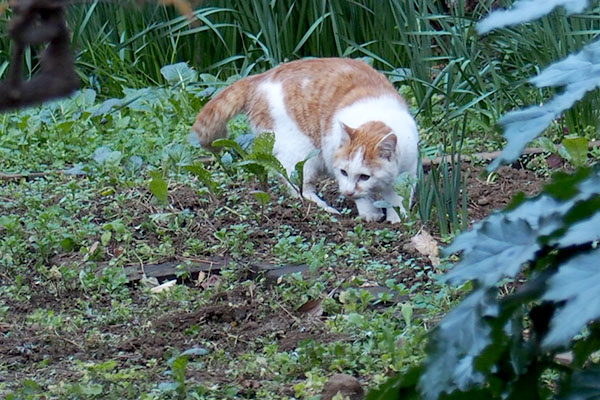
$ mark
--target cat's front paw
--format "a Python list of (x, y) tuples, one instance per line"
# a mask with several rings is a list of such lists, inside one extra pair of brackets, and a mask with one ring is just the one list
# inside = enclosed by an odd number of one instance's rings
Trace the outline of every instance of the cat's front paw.
[(401, 218), (396, 211), (392, 208), (388, 208), (387, 210), (386, 208), (386, 221), (391, 223), (394, 224), (399, 223), (401, 222)]
[(381, 212), (362, 212), (364, 213), (359, 213), (360, 218), (366, 222), (377, 222), (381, 221), (384, 217), (383, 213)]
[(336, 209), (330, 206), (326, 206), (322, 208), (327, 212), (333, 214), (340, 214), (340, 212)]

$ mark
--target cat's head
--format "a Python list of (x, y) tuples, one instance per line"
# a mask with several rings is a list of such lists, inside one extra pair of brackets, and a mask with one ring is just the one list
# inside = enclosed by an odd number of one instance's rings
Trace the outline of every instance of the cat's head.
[(356, 199), (366, 196), (371, 193), (376, 192), (393, 185), (397, 170), (397, 147), (397, 138), (390, 127), (380, 121), (370, 121), (356, 128), (352, 128), (342, 123), (342, 139), (340, 147), (335, 153), (333, 162), (334, 172), (340, 190), (345, 196)]

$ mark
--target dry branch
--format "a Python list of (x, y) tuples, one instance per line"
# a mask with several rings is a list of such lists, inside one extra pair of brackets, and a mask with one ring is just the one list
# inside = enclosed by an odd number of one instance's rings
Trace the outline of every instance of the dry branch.
[[(8, 31), (14, 45), (8, 78), (0, 83), (0, 111), (36, 104), (51, 99), (68, 95), (78, 88), (79, 81), (74, 68), (74, 62), (71, 52), (69, 31), (65, 22), (64, 11), (67, 0), (21, 0), (13, 4), (13, 14)], [(23, 58), (25, 47), (49, 43), (41, 57), (41, 65), (40, 72), (33, 78), (28, 81), (23, 81)]]
[[(0, 111), (14, 109), (37, 104), (53, 99), (68, 96), (79, 88), (79, 80), (75, 71), (69, 31), (65, 20), (64, 9), (72, 0), (20, 0), (11, 2), (13, 13), (8, 30), (9, 35), (14, 43), (8, 75), (6, 79), (0, 82)], [(23, 80), (23, 59), (25, 49), (31, 46), (46, 44), (48, 44), (41, 56), (40, 63), (40, 72), (33, 78), (27, 81)], [(193, 21), (193, 10), (190, 2), (186, 0), (159, 0), (165, 5), (172, 5)], [(6, 4), (0, 11), (4, 11)]]

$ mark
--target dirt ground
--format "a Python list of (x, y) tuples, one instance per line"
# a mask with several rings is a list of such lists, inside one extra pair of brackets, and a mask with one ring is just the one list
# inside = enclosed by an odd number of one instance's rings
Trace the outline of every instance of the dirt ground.
[[(44, 288), (33, 293), (30, 302), (8, 301), (11, 317), (0, 323), (0, 353), (6, 365), (20, 366), (8, 375), (0, 376), (0, 382), (23, 379), (23, 365), (30, 365), (33, 374), (37, 362), (44, 360), (59, 361), (65, 359), (95, 360), (118, 359), (125, 364), (135, 364), (141, 360), (162, 357), (172, 348), (186, 349), (197, 345), (200, 339), (209, 341), (217, 347), (226, 348), (234, 354), (256, 349), (262, 338), (277, 343), (282, 351), (294, 349), (302, 340), (311, 338), (324, 343), (346, 339), (342, 335), (330, 333), (317, 318), (308, 323), (300, 312), (282, 306), (278, 311), (266, 306), (257, 294), (267, 289), (255, 286), (253, 290), (240, 286), (239, 290), (215, 293), (206, 306), (192, 310), (178, 309), (148, 320), (142, 317), (134, 318), (129, 324), (113, 324), (109, 321), (95, 323), (99, 333), (91, 334), (84, 325), (65, 333), (51, 332), (26, 323), (23, 316), (41, 307), (62, 313), (77, 305), (80, 299), (90, 298), (91, 294), (80, 290), (51, 293)], [(319, 218), (322, 211), (309, 205), (302, 209), (294, 208), (284, 203), (274, 203), (269, 206), (260, 222), (262, 229), (251, 230), (245, 241), (253, 244), (256, 255), (255, 261), (277, 262), (271, 254), (283, 225), (295, 232), (303, 232), (307, 237), (324, 238), (326, 242), (342, 243), (349, 240), (348, 234), (358, 222), (352, 216), (340, 216), (335, 223)], [(488, 181), (481, 167), (469, 167), (468, 192), (470, 220), (474, 222), (483, 218), (494, 210), (503, 208), (519, 190), (531, 196), (540, 191), (545, 179), (528, 170), (503, 167), (493, 179)], [(170, 192), (170, 203), (175, 210), (202, 211), (202, 215), (212, 216), (219, 213), (219, 218), (196, 219), (192, 226), (186, 226), (185, 234), (172, 236), (173, 247), (181, 247), (191, 234), (212, 244), (219, 244), (213, 233), (240, 222), (237, 215), (218, 211), (219, 204), (203, 201), (194, 189), (181, 185)], [(391, 248), (377, 241), (367, 244), (369, 254), (384, 263), (396, 264), (398, 259), (408, 252), (423, 264), (428, 262), (405, 245), (409, 238), (399, 234), (399, 243)], [(123, 206), (138, 209), (139, 224), (151, 211), (148, 205), (151, 194), (142, 194)], [(415, 270), (399, 268), (394, 275), (408, 287), (428, 277), (425, 273), (418, 276)], [(153, 231), (141, 229), (134, 232), (135, 239), (156, 246), (164, 239)], [(81, 210), (82, 215), (93, 215), (94, 222), (101, 223), (104, 219), (103, 199)], [(149, 298), (141, 291), (134, 291), (132, 309), (142, 309)], [(95, 299), (97, 309), (111, 307), (110, 298), (106, 295)], [(216, 367), (206, 369), (204, 379), (220, 380)], [(365, 229), (393, 228), (381, 223), (366, 223)], [(253, 376), (240, 376), (241, 385), (253, 386)], [(58, 264), (74, 255), (66, 254), (53, 258)], [(345, 268), (340, 268), (335, 271), (342, 280)], [(185, 333), (191, 328), (197, 332), (193, 335)], [(346, 202), (335, 206), (353, 206)], [(31, 281), (31, 287), (37, 287), (36, 282)], [(245, 260), (238, 259), (241, 266)], [(211, 254), (218, 257), (226, 254)]]

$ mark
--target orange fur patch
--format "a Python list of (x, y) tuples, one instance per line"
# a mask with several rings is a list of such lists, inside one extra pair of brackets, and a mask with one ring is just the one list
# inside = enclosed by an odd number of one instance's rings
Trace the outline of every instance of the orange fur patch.
[[(256, 85), (265, 80), (270, 80), (282, 83), (286, 108), (303, 132), (319, 147), (322, 135), (330, 131), (333, 115), (339, 110), (365, 98), (371, 98), (387, 95), (396, 96), (403, 104), (404, 102), (393, 86), (383, 74), (379, 73), (362, 61), (342, 58), (322, 58), (318, 59), (307, 59), (290, 62), (256, 76)], [(248, 105), (250, 114), (259, 114), (258, 110), (266, 104), (253, 103)]]
[(381, 163), (380, 150), (378, 146), (383, 139), (392, 131), (391, 128), (381, 121), (371, 121), (362, 125), (355, 129), (349, 128), (347, 131), (350, 137), (350, 142), (336, 153), (335, 158), (351, 159), (356, 153), (362, 149), (363, 153), (363, 158), (366, 164), (376, 168)]
[[(239, 112), (246, 112), (252, 125), (259, 131), (273, 131), (274, 123), (266, 96), (258, 90), (259, 85), (266, 81), (282, 83), (286, 109), (303, 133), (307, 135), (316, 147), (320, 147), (322, 135), (331, 131), (333, 117), (337, 111), (365, 98), (376, 98), (384, 95), (396, 97), (404, 105), (404, 101), (386, 77), (361, 61), (341, 58), (321, 58), (292, 61), (260, 74), (240, 80), (224, 90), (204, 106), (198, 115), (194, 127), (203, 145), (208, 146), (214, 139), (226, 136), (226, 122)], [(372, 146), (380, 138), (383, 123), (375, 122), (360, 128), (354, 147), (361, 146), (365, 147), (365, 160), (376, 160), (376, 149)]]

